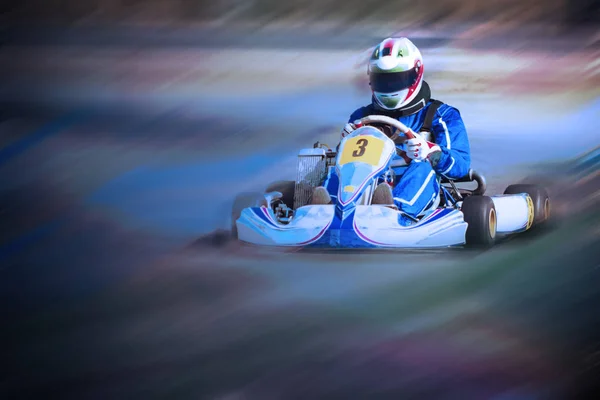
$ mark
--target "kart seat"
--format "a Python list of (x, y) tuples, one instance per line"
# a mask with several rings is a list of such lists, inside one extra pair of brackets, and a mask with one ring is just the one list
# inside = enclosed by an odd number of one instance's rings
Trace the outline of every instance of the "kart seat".
[(487, 186), (486, 182), (485, 177), (473, 169), (471, 168), (466, 175), (461, 178), (455, 179), (450, 179), (444, 176), (441, 177), (441, 183), (460, 183), (477, 182), (477, 187), (472, 192), (476, 195), (482, 195), (485, 193)]

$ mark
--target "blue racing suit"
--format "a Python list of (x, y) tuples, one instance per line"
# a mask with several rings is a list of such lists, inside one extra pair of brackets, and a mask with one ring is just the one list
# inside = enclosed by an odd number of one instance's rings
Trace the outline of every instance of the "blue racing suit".
[[(444, 176), (455, 179), (463, 177), (468, 173), (470, 166), (470, 146), (464, 123), (458, 110), (446, 104), (441, 104), (434, 116), (431, 127), (433, 140), (442, 150), (438, 157), (433, 157), (431, 162), (427, 160), (419, 161), (412, 160), (407, 166), (395, 168), (395, 172), (400, 178), (392, 191), (395, 205), (404, 212), (415, 218), (436, 201), (440, 191), (438, 176)], [(399, 117), (397, 119), (415, 132), (420, 132), (422, 126), (431, 101), (428, 101), (425, 107), (413, 114)], [(389, 114), (374, 110), (373, 104), (360, 108), (353, 112), (348, 122), (353, 122), (368, 115)], [(327, 178), (326, 186), (330, 194), (337, 195), (337, 185), (338, 179), (331, 179)]]

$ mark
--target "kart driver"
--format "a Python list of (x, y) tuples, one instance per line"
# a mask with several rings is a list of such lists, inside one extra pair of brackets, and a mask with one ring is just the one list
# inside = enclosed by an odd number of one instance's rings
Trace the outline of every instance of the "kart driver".
[[(398, 146), (397, 159), (403, 158), (406, 165), (393, 169), (398, 178), (393, 190), (388, 183), (380, 183), (373, 194), (373, 204), (386, 204), (399, 209), (405, 217), (404, 225), (410, 225), (427, 211), (439, 205), (440, 186), (438, 177), (444, 176), (457, 179), (466, 175), (470, 167), (470, 147), (464, 123), (458, 110), (448, 105), (432, 99), (429, 85), (423, 80), (424, 64), (420, 50), (406, 37), (384, 39), (374, 50), (370, 59), (367, 71), (372, 92), (371, 104), (360, 108), (353, 112), (341, 133), (342, 138), (357, 128), (352, 122), (369, 115), (384, 115), (398, 120), (415, 132), (422, 133)], [(315, 189), (313, 196), (313, 204), (325, 204), (330, 202), (331, 198), (337, 196), (338, 180), (335, 173), (331, 173), (322, 186)], [(430, 132), (431, 142), (425, 139), (426, 132)]]

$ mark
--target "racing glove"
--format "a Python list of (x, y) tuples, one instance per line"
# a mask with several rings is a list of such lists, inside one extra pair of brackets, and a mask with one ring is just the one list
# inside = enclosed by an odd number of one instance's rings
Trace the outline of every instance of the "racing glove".
[(422, 136), (415, 132), (415, 138), (409, 139), (404, 143), (404, 148), (407, 156), (411, 159), (419, 161), (422, 161), (426, 159), (435, 158), (437, 161), (437, 157), (433, 156), (442, 151), (438, 144), (426, 141)]
[(341, 132), (341, 138), (343, 138), (345, 137), (351, 133), (356, 129), (356, 127), (355, 125), (351, 123), (347, 123), (344, 127)]

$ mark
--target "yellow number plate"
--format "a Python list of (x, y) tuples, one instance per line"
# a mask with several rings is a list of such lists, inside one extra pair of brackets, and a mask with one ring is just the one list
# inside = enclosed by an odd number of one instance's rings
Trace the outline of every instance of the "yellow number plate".
[(342, 165), (353, 162), (362, 162), (373, 166), (377, 166), (380, 160), (383, 149), (385, 144), (382, 140), (372, 136), (358, 136), (349, 139), (345, 144), (343, 151), (340, 158), (339, 165)]

